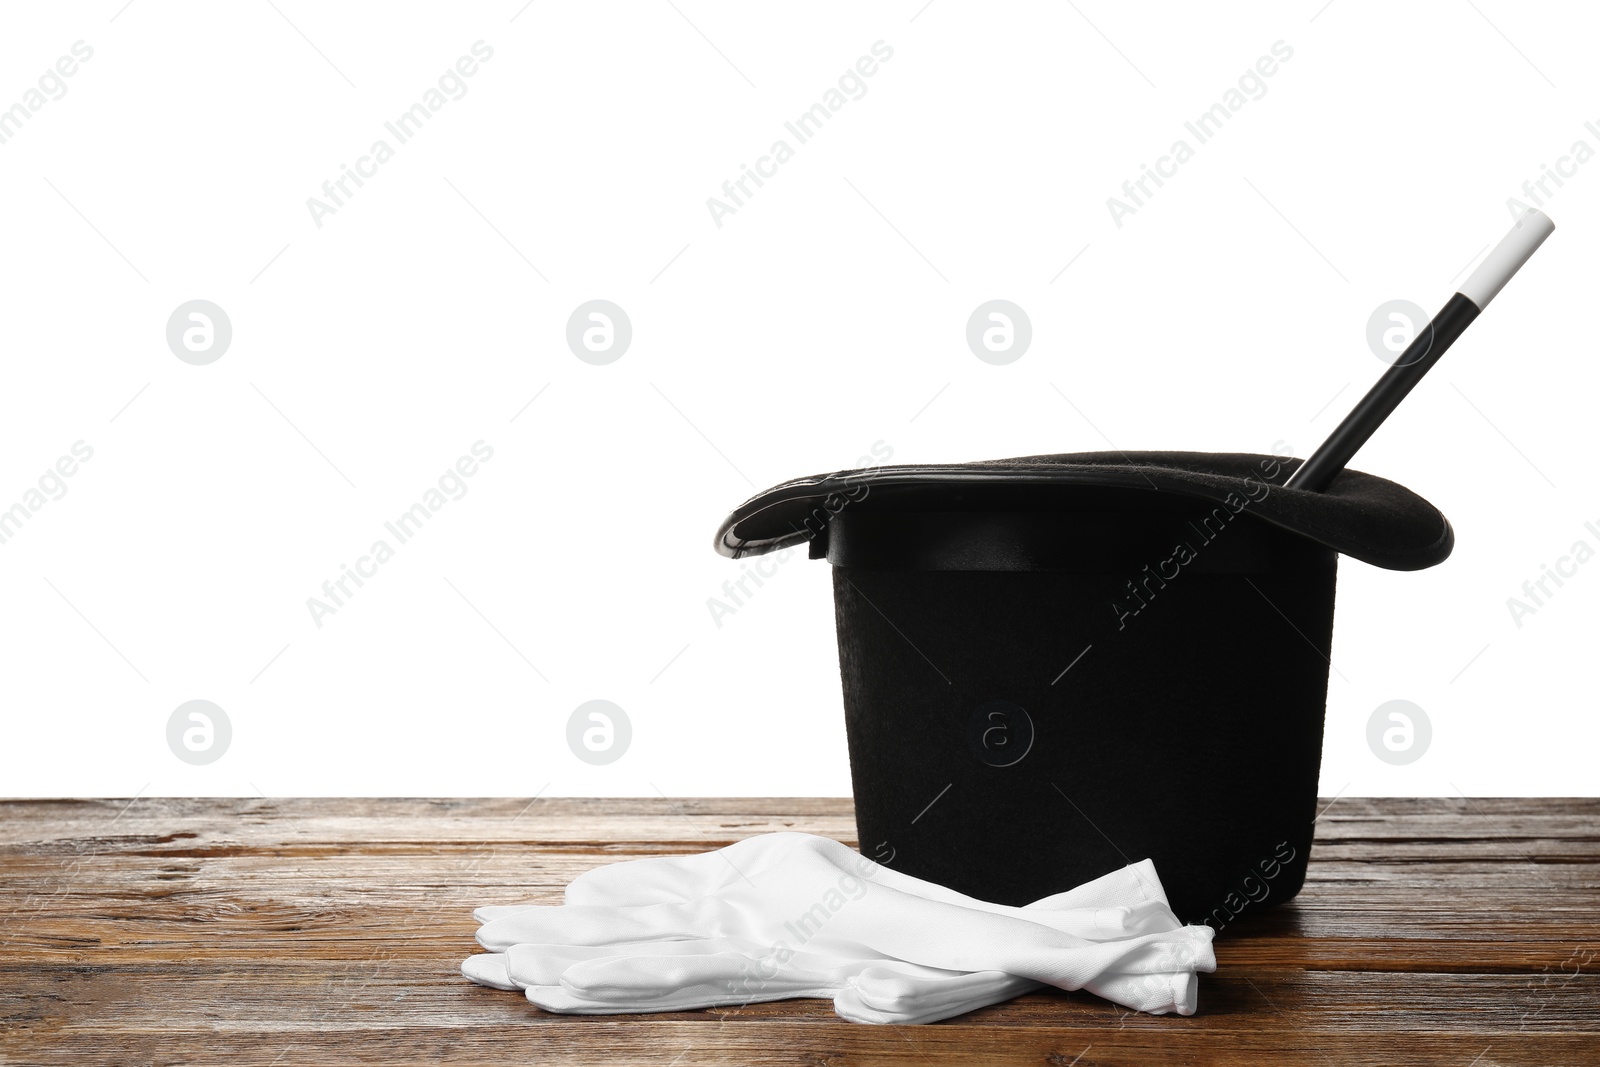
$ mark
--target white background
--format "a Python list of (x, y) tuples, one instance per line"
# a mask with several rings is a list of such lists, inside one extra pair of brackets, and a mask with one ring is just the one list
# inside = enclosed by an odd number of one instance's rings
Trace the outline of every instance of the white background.
[[(1410, 3), (984, 5), (944, 0), (775, 7), (680, 1), (379, 5), (109, 3), (7, 7), (0, 32), (0, 108), (16, 103), (80, 39), (94, 56), (0, 148), (5, 389), (0, 390), (0, 509), (15, 504), (80, 439), (94, 456), (0, 548), (1, 792), (8, 794), (848, 794), (828, 569), (797, 554), (719, 629), (706, 604), (742, 566), (712, 553), (712, 533), (731, 506), (781, 479), (854, 464), (881, 440), (899, 463), (1122, 447), (1308, 453), (1384, 368), (1364, 341), (1368, 315), (1395, 297), (1435, 310), (1512, 218), (1507, 202), (1600, 124), (1599, 16), (1578, 4)], [(1408, 575), (1342, 562), (1322, 783), (1324, 795), (1593, 794), (1599, 786), (1593, 656), (1600, 562), (1586, 565), (1518, 628), (1505, 603), (1600, 520), (1594, 477), (1596, 160), (1544, 200), (1558, 232), (1353, 464), (1413, 487), (1451, 517), (1459, 544), (1444, 566)], [(495, 450), (467, 488), (319, 629), (306, 604), (479, 439)], [(1279, 40), (1294, 53), (1215, 137), (1119, 229), (1106, 201), (1157, 158)], [(893, 58), (720, 229), (705, 205), (881, 40)], [(494, 58), (319, 229), (306, 205), (482, 39)], [(1032, 318), (1033, 346), (1008, 367), (981, 363), (964, 343), (967, 316), (992, 297), (1016, 301)], [(1395, 768), (1368, 751), (1365, 723), (1377, 705), (1399, 697), (1425, 708), (1434, 737), (1423, 759)], [(595, 697), (626, 708), (635, 736), (621, 760), (592, 768), (567, 750), (567, 716)], [(582, 363), (565, 346), (567, 316), (594, 297), (627, 309), (633, 345), (609, 367)], [(235, 335), (222, 359), (191, 367), (166, 347), (167, 316), (197, 297), (225, 308)], [(190, 767), (167, 749), (168, 715), (196, 697), (226, 709), (234, 738), (216, 763)]]

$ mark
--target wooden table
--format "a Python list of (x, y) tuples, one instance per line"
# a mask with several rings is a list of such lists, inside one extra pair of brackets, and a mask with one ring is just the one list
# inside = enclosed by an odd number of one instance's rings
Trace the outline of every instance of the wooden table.
[(0, 1064), (631, 1064), (1223, 1064), (1600, 1064), (1600, 800), (1367, 800), (1337, 799), (1320, 818), (1308, 885), (1295, 902), (1234, 926), (1217, 942), (1218, 972), (1202, 978), (1201, 1013), (1189, 1018), (1134, 1015), (1087, 994), (1037, 994), (928, 1027), (870, 1027), (837, 1021), (827, 1001), (790, 1001), (738, 1009), (613, 1018), (547, 1016), (514, 994), (475, 987), (458, 976), (459, 960), (474, 949), (470, 908), (484, 902), (557, 901), (564, 882), (591, 866), (623, 858), (712, 849), (751, 834), (793, 827), (856, 843), (848, 800), (258, 800), (16, 801), (0, 805)]

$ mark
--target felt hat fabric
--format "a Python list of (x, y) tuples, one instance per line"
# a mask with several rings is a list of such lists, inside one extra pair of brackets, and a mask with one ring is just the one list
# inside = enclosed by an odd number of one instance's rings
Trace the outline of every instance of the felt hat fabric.
[(1386, 569), (1415, 570), (1441, 563), (1453, 550), (1453, 530), (1443, 514), (1420, 496), (1389, 480), (1352, 470), (1343, 471), (1323, 493), (1281, 487), (1302, 461), (1273, 455), (1155, 451), (1113, 451), (1034, 456), (954, 464), (902, 465), (843, 471), (789, 481), (764, 491), (734, 509), (717, 533), (716, 550), (737, 559), (804, 543), (823, 533), (841, 512), (938, 512), (949, 508), (1002, 510), (1069, 509), (1090, 498), (1090, 490), (1119, 488), (1236, 507), (1264, 521), (1356, 559)]

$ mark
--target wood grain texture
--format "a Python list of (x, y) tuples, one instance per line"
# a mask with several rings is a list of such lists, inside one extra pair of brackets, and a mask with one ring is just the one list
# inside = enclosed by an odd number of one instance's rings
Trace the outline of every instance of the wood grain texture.
[(0, 1064), (555, 1064), (993, 1064), (1098, 1065), (1283, 1063), (1377, 1065), (1600, 1064), (1600, 800), (1449, 800), (1337, 800), (1320, 816), (1307, 886), (1296, 901), (1230, 927), (1217, 942), (1218, 973), (1202, 978), (1201, 1012), (1192, 1018), (1137, 1016), (1086, 994), (1036, 994), (929, 1027), (870, 1027), (839, 1022), (826, 1001), (789, 1001), (735, 1009), (610, 1018), (548, 1016), (513, 994), (475, 987), (458, 976), (460, 958), (475, 950), (471, 907), (482, 903), (557, 902), (566, 881), (597, 864), (639, 856), (704, 851), (755, 833), (794, 828), (856, 843), (849, 801), (829, 799), (254, 800), (14, 801), (0, 804)]

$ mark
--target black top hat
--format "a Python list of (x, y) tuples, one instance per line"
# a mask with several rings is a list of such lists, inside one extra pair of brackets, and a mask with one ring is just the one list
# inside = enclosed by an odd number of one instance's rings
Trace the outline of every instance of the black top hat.
[(1344, 469), (1347, 461), (1553, 229), (1546, 217), (1530, 210), (1306, 463), (1275, 455), (1116, 451), (845, 471), (782, 483), (737, 507), (717, 531), (717, 551), (737, 559), (809, 542), (811, 555), (833, 563), (836, 620), (858, 831), (863, 852), (882, 862), (985, 899), (1021, 905), (1142, 858), (1154, 858), (1174, 910), (1186, 921), (1223, 926), (1248, 909), (1289, 899), (1304, 880), (1315, 811), (1339, 553), (1388, 569), (1413, 570), (1440, 564), (1454, 547), (1452, 526), (1432, 504), (1392, 481)]
[(1451, 526), (1434, 506), (1391, 480), (1344, 470), (1323, 494), (1283, 486), (1300, 462), (1271, 455), (1114, 452), (849, 471), (783, 483), (745, 502), (722, 524), (716, 547), (735, 558), (808, 542), (813, 556), (833, 563), (839, 649), (858, 829), (863, 850), (906, 871), (986, 899), (1021, 905), (1147, 856), (1154, 858), (1173, 906), (1185, 920), (1224, 926), (1248, 904), (1291, 897), (1304, 878), (1316, 798), (1339, 552), (1391, 569), (1417, 569), (1441, 562), (1454, 544)]

